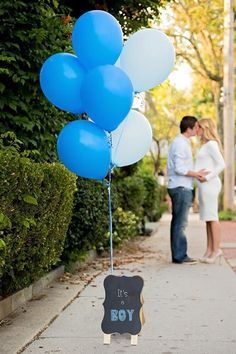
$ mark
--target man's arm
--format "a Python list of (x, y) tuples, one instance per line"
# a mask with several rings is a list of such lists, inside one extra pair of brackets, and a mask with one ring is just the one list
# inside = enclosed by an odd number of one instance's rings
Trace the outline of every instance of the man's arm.
[(198, 171), (197, 172), (189, 170), (185, 175), (187, 176), (196, 178), (200, 180), (204, 178), (205, 178), (205, 176), (210, 172), (204, 169), (202, 169)]
[(203, 169), (202, 169), (196, 172), (191, 170), (189, 170), (186, 168), (185, 159), (186, 158), (185, 151), (186, 147), (183, 145), (179, 145), (175, 147), (174, 162), (175, 160), (175, 172), (180, 175), (192, 177), (196, 178), (200, 180), (204, 178), (210, 172)]

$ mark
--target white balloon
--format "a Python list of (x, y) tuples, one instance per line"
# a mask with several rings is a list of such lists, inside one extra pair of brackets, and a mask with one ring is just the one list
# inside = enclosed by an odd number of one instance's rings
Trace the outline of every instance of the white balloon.
[(124, 46), (120, 56), (120, 66), (128, 75), (132, 82), (135, 92), (141, 92), (150, 89), (163, 82), (171, 72), (173, 68), (175, 60), (175, 50), (173, 45), (168, 36), (156, 29), (146, 29), (148, 28), (137, 31), (129, 37)]
[(152, 131), (151, 126), (148, 120), (144, 115), (139, 112), (135, 110), (131, 110), (123, 122), (119, 125), (117, 129), (111, 132), (112, 145), (111, 154), (112, 165), (119, 167), (130, 165), (138, 161), (143, 158), (148, 151), (151, 145), (152, 141)]

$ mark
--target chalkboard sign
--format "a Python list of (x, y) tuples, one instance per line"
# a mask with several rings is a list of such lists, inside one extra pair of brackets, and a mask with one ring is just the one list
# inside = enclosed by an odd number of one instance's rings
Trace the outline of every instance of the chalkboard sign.
[(119, 276), (109, 275), (104, 279), (105, 296), (105, 300), (103, 304), (104, 308), (104, 317), (101, 326), (103, 332), (107, 334), (118, 333), (122, 334), (125, 333), (129, 333), (132, 335), (137, 335), (141, 330), (142, 324), (144, 321), (144, 317), (141, 309), (143, 304), (141, 293), (144, 284), (143, 279), (139, 276), (128, 277), (126, 276)]

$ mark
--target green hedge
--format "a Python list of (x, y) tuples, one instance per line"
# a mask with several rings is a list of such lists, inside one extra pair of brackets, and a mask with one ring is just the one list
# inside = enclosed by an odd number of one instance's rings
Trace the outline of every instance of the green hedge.
[(157, 221), (161, 218), (162, 214), (167, 208), (167, 206), (165, 200), (167, 192), (166, 186), (162, 186), (158, 184), (157, 180), (154, 176), (147, 173), (140, 175), (141, 176), (146, 190), (146, 194), (143, 206), (144, 212), (144, 217), (149, 221), (153, 222)]
[(132, 175), (134, 176), (129, 176), (118, 180), (114, 182), (116, 188), (118, 193), (119, 206), (124, 210), (131, 211), (137, 216), (142, 219), (144, 211), (143, 206), (145, 199), (146, 195), (146, 191), (144, 183), (142, 178), (137, 175)]
[[(120, 207), (119, 207), (114, 211), (113, 216), (113, 243), (114, 247), (120, 246), (124, 241), (130, 239), (135, 236), (139, 235), (139, 219), (135, 214), (130, 211), (125, 211)], [(107, 247), (109, 244), (109, 239), (108, 242)]]
[[(118, 246), (126, 239), (128, 239), (138, 234), (142, 231), (142, 225), (146, 220), (157, 221), (161, 216), (163, 210), (162, 205), (165, 193), (162, 187), (159, 186), (155, 177), (147, 173), (145, 174), (139, 172), (132, 176), (116, 175), (112, 182), (113, 231), (113, 236), (114, 246)], [(108, 199), (107, 187), (101, 183), (92, 180), (77, 178), (77, 192), (75, 193), (73, 215), (66, 239), (62, 259), (67, 262), (75, 261), (82, 256), (90, 249), (95, 249), (100, 252), (109, 247), (109, 238)]]
[[(75, 195), (74, 204), (73, 215), (66, 239), (62, 259), (67, 262), (74, 261), (90, 249), (95, 249), (100, 252), (109, 247), (109, 227), (108, 204), (108, 195), (107, 186), (93, 180), (77, 178), (77, 191)], [(112, 184), (113, 234), (114, 246), (120, 245), (122, 241), (138, 234), (143, 200), (144, 190), (142, 190), (138, 193), (140, 181), (126, 177), (124, 186), (121, 179), (118, 183), (114, 180)], [(129, 198), (126, 193), (126, 189), (129, 190)], [(127, 206), (127, 200), (129, 200), (129, 204)]]
[(79, 254), (90, 249), (102, 249), (105, 242), (105, 238), (108, 228), (108, 198), (107, 189), (103, 184), (96, 181), (77, 177), (77, 191), (74, 198), (74, 202), (73, 215), (67, 235), (62, 259), (67, 261), (67, 260), (72, 258), (76, 259)]
[[(100, 252), (109, 247), (109, 225), (108, 202), (108, 195), (107, 186), (99, 182), (78, 177), (77, 182), (77, 192), (75, 193), (73, 215), (66, 239), (64, 250), (62, 257), (66, 262), (75, 260), (79, 258), (81, 254), (91, 249), (95, 249)], [(119, 245), (121, 241), (138, 233), (137, 229), (138, 219), (132, 211), (125, 211), (119, 206), (118, 195), (115, 185), (112, 184), (113, 233), (114, 235), (114, 246)]]
[(226, 210), (221, 210), (219, 213), (219, 220), (226, 221), (236, 221), (236, 209), (232, 210), (233, 209), (228, 209)]
[(58, 262), (63, 249), (65, 237), (71, 217), (73, 197), (76, 187), (75, 180), (75, 176), (69, 172), (60, 164), (34, 163), (29, 159), (21, 156), (13, 149), (9, 148), (0, 151), (0, 163), (1, 167), (0, 178), (0, 233), (0, 258), (1, 290), (4, 295), (29, 285), (47, 271)]
[(160, 186), (157, 181), (157, 179), (151, 174), (146, 172), (138, 171), (132, 176), (129, 176), (118, 180), (115, 184), (118, 192), (119, 198), (119, 204), (124, 210), (128, 210), (132, 211), (135, 215), (139, 217), (141, 221), (145, 220), (152, 221), (158, 221), (162, 214), (165, 209), (165, 205), (166, 187)]

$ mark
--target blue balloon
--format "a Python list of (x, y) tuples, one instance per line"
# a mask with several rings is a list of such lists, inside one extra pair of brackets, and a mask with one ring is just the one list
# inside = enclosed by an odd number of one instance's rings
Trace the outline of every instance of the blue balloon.
[(75, 23), (72, 33), (72, 42), (73, 48), (76, 54), (81, 60), (84, 66), (89, 69), (101, 65), (110, 64), (114, 64), (118, 58), (121, 52), (123, 44), (123, 38), (121, 26), (117, 20), (110, 14), (104, 11), (98, 10), (94, 10), (84, 13)]
[(61, 109), (75, 114), (79, 114), (84, 112), (83, 106), (82, 106), (80, 94), (81, 84), (83, 79), (85, 75), (85, 70), (81, 64), (80, 60), (74, 55), (67, 53), (58, 53), (49, 57), (44, 63), (41, 69), (40, 74), (40, 84), (43, 92), (47, 99), (57, 107)]
[(57, 146), (58, 155), (61, 162), (72, 172), (79, 176), (88, 178), (101, 180), (106, 176), (109, 170), (110, 162), (110, 146), (108, 138), (105, 132), (94, 124), (95, 123), (83, 120), (77, 120), (69, 123), (62, 129), (58, 137)]
[(95, 123), (102, 128), (110, 132), (115, 129), (123, 120), (126, 117), (132, 106), (134, 95), (132, 83), (123, 70), (112, 65), (106, 65), (97, 67), (88, 72), (82, 84), (81, 91), (81, 99), (86, 112)]

